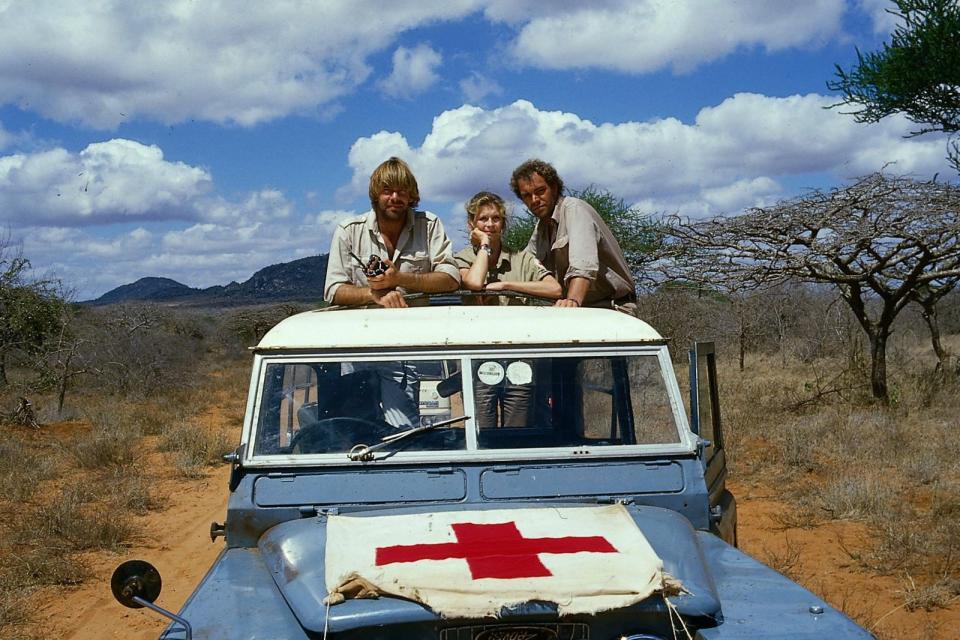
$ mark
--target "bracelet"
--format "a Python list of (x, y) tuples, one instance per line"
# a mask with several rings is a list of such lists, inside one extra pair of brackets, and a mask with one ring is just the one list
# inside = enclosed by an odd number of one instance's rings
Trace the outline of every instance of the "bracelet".
[(481, 250), (486, 252), (488, 256), (492, 256), (492, 250), (489, 244), (481, 244), (479, 248)]

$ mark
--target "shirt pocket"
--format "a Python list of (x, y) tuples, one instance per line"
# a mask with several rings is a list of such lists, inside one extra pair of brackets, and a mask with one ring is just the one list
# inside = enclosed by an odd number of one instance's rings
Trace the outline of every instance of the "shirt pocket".
[(409, 254), (403, 254), (399, 257), (398, 264), (398, 270), (402, 272), (413, 273), (427, 273), (431, 271), (431, 260), (429, 255), (425, 252), (417, 252)]

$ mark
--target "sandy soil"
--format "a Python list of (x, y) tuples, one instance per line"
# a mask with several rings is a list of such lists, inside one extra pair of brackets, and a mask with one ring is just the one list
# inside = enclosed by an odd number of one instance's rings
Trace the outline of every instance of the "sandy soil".
[[(155, 640), (167, 622), (147, 610), (126, 609), (114, 601), (109, 590), (109, 578), (116, 565), (129, 558), (142, 558), (156, 565), (163, 578), (163, 591), (157, 604), (177, 612), (222, 548), (222, 538), (211, 544), (208, 534), (209, 523), (225, 518), (228, 471), (225, 467), (212, 472), (202, 481), (185, 481), (172, 478), (160, 480), (157, 490), (170, 497), (167, 509), (138, 519), (144, 537), (125, 554), (92, 554), (87, 558), (94, 576), (80, 588), (42, 593), (39, 597), (38, 624), (46, 636), (72, 640)], [(812, 528), (784, 527), (783, 522), (788, 506), (775, 500), (761, 488), (733, 483), (732, 488), (738, 499), (740, 548), (792, 577), (848, 613), (883, 639), (953, 639), (960, 624), (960, 602), (947, 609), (907, 612), (898, 593), (906, 585), (906, 577), (869, 575), (860, 570), (844, 550), (863, 546), (869, 532), (860, 524), (839, 521)]]
[(158, 568), (163, 580), (163, 590), (156, 604), (177, 612), (223, 547), (222, 537), (212, 544), (209, 537), (209, 526), (212, 521), (223, 522), (226, 510), (228, 468), (223, 467), (200, 482), (164, 480), (157, 489), (170, 497), (169, 507), (163, 511), (139, 518), (144, 537), (125, 554), (93, 554), (87, 557), (93, 576), (82, 587), (57, 593), (49, 592), (42, 595), (38, 622), (45, 629), (47, 637), (69, 640), (155, 640), (167, 623), (163, 618), (144, 609), (128, 609), (117, 603), (110, 592), (109, 580), (114, 568), (124, 560), (135, 558), (146, 560)]
[(955, 640), (960, 626), (960, 601), (956, 601), (947, 609), (906, 611), (901, 593), (909, 583), (907, 576), (876, 575), (860, 569), (845, 550), (864, 549), (870, 532), (861, 523), (836, 521), (810, 528), (787, 527), (783, 524), (789, 505), (773, 499), (767, 489), (731, 483), (731, 489), (738, 498), (738, 544), (741, 549), (794, 579), (855, 619), (881, 639), (914, 640)]

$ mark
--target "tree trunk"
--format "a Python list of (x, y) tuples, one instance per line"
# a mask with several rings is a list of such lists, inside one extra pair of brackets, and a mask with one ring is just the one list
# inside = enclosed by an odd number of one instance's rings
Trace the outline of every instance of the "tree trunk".
[(872, 393), (874, 397), (881, 400), (885, 403), (889, 403), (889, 393), (887, 383), (886, 358), (886, 348), (889, 335), (889, 330), (880, 327), (870, 334), (871, 360), (871, 383)]
[(949, 354), (942, 346), (937, 314), (936, 303), (922, 303), (923, 310), (922, 315), (928, 327), (930, 333), (932, 346), (938, 361), (936, 367), (936, 372), (941, 372), (946, 371), (947, 361)]
[(64, 401), (70, 375), (70, 366), (73, 354), (71, 351), (65, 359), (58, 386), (58, 407), (57, 409), (58, 417), (62, 417)]
[(63, 375), (59, 383), (58, 394), (58, 398), (57, 413), (58, 417), (62, 417), (66, 391), (67, 391), (67, 385), (68, 379), (67, 375)]
[(5, 364), (5, 358), (3, 354), (0, 354), (0, 387), (4, 387), (8, 385), (8, 380), (6, 375)]
[(739, 323), (738, 330), (739, 352), (739, 369), (741, 372), (745, 370), (745, 352), (746, 332), (747, 334), (745, 316), (742, 302), (738, 306), (738, 319)]

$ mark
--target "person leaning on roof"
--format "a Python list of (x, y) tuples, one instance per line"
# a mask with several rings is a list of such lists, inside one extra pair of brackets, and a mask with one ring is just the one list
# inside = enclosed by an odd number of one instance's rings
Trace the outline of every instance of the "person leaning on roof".
[[(464, 289), (475, 291), (497, 292), (510, 291), (555, 299), (561, 296), (561, 288), (558, 282), (536, 257), (528, 251), (513, 252), (503, 248), (501, 239), (507, 222), (505, 203), (500, 196), (491, 192), (481, 191), (472, 197), (466, 206), (468, 227), (470, 231), (470, 245), (455, 255)], [(502, 305), (522, 304), (524, 300), (502, 296), (495, 298), (491, 295), (489, 299)]]
[[(391, 157), (376, 168), (370, 177), (369, 192), (372, 209), (365, 214), (347, 219), (338, 225), (333, 237), (328, 263), (324, 299), (336, 305), (364, 305), (373, 303), (392, 308), (407, 307), (403, 294), (412, 292), (433, 293), (449, 292), (458, 288), (460, 281), (459, 272), (453, 260), (450, 242), (439, 219), (432, 213), (416, 210), (420, 197), (417, 182), (408, 165), (399, 158)], [(364, 268), (372, 255), (381, 257), (386, 268), (382, 274), (368, 276)]]
[(595, 306), (610, 307), (611, 303), (632, 312), (636, 302), (635, 282), (618, 243), (609, 228), (593, 207), (581, 199), (563, 195), (563, 182), (552, 165), (541, 160), (533, 159), (524, 162), (514, 170), (510, 182), (511, 189), (538, 220), (526, 249), (530, 251), (552, 271), (563, 285), (563, 296), (555, 306)]

